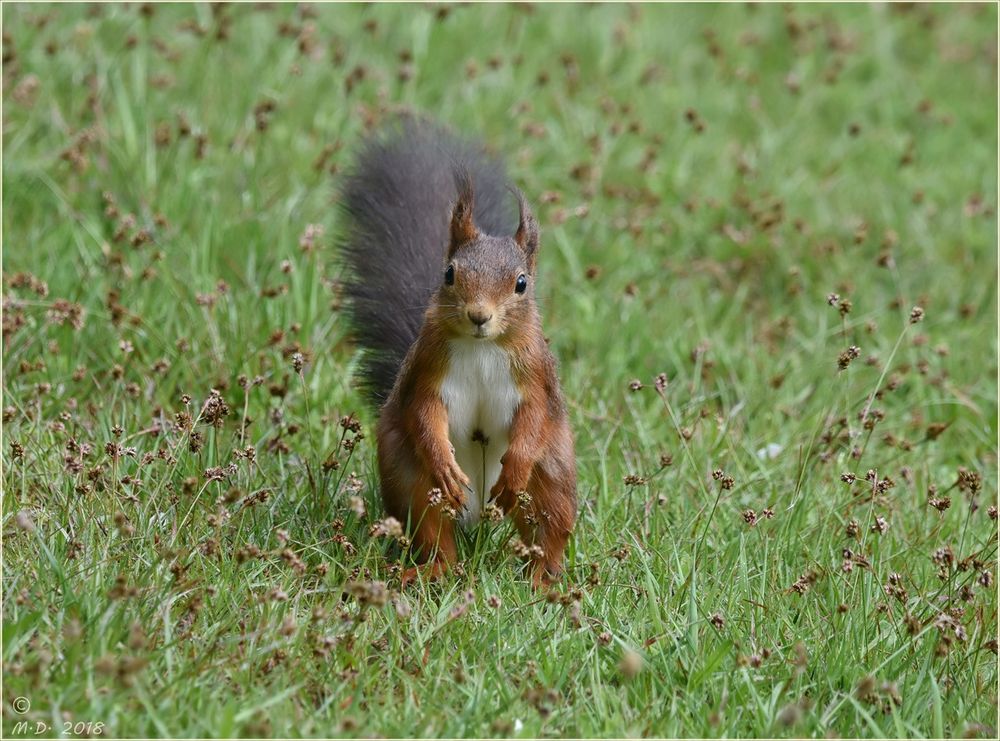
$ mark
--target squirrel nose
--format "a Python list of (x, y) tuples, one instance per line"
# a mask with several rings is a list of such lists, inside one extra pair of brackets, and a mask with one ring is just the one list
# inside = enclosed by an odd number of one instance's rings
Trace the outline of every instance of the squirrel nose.
[(492, 318), (492, 315), (481, 309), (471, 309), (466, 313), (470, 321), (477, 326), (482, 326)]

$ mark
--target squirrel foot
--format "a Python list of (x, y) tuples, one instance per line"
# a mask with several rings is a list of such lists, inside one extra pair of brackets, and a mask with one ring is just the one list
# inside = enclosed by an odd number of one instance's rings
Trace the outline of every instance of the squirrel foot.
[(551, 586), (560, 580), (561, 576), (561, 570), (558, 566), (552, 569), (543, 562), (534, 562), (532, 565), (532, 589), (536, 591), (544, 587)]
[(444, 575), (448, 569), (448, 562), (442, 559), (435, 559), (425, 564), (408, 568), (402, 573), (401, 580), (401, 589), (405, 588), (422, 577), (424, 580), (435, 581)]

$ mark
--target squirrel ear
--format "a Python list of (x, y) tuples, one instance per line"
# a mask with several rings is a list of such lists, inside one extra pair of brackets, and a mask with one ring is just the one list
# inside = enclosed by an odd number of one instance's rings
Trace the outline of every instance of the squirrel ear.
[(471, 180), (467, 172), (461, 172), (456, 174), (457, 199), (452, 210), (450, 226), (450, 243), (448, 249), (449, 260), (458, 247), (478, 237), (479, 233), (473, 221), (474, 194)]
[(515, 188), (511, 188), (518, 201), (519, 213), (519, 226), (513, 238), (525, 253), (527, 259), (529, 270), (533, 271), (535, 264), (535, 255), (539, 242), (539, 229), (537, 221), (534, 216), (521, 191)]

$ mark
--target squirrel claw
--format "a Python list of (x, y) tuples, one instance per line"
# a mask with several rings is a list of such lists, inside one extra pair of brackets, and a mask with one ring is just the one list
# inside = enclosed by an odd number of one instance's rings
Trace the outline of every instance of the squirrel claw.
[(505, 488), (503, 484), (499, 481), (491, 487), (490, 493), (489, 500), (492, 501), (496, 499), (504, 492)]
[(465, 507), (466, 499), (463, 493), (459, 490), (453, 491), (449, 490), (446, 496), (448, 502), (456, 511), (460, 511)]
[(469, 489), (469, 479), (456, 464), (452, 464), (451, 466), (438, 476), (439, 486), (447, 502), (458, 511), (464, 508), (466, 501), (465, 489)]

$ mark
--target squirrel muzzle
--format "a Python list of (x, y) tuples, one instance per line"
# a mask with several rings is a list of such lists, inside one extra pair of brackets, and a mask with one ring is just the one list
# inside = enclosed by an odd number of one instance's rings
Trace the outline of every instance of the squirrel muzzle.
[(487, 336), (488, 324), (493, 318), (494, 311), (483, 304), (472, 304), (467, 307), (466, 312), (466, 316), (473, 326), (473, 332), (478, 338)]

